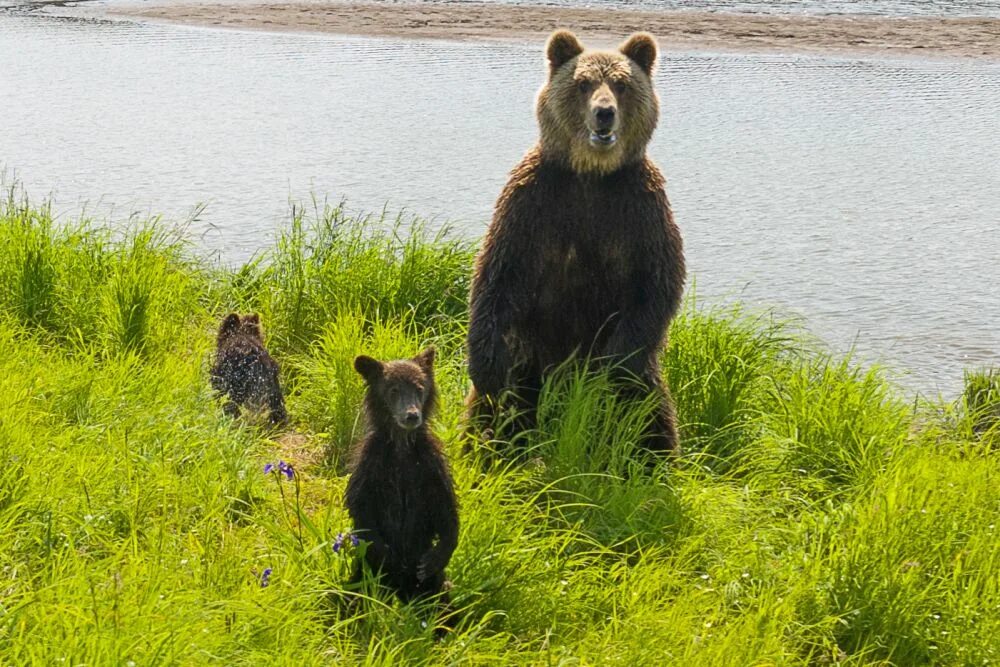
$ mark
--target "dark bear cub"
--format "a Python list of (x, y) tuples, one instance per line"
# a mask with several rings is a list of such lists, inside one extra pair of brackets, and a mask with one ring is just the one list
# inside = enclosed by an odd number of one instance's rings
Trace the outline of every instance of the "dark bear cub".
[[(446, 609), (449, 602), (444, 571), (457, 545), (459, 525), (457, 506), (451, 475), (439, 441), (427, 426), (436, 405), (436, 389), (433, 372), (435, 349), (429, 348), (412, 359), (382, 362), (367, 356), (357, 356), (354, 367), (368, 383), (365, 404), (369, 433), (356, 446), (346, 496), (346, 505), (359, 538), (369, 542), (364, 559), (373, 572), (380, 574), (382, 583), (395, 592), (403, 603), (441, 593), (441, 603)], [(363, 564), (359, 562), (351, 583), (360, 582), (363, 572)]]
[(233, 418), (239, 415), (241, 407), (256, 409), (268, 408), (269, 420), (272, 424), (282, 424), (288, 419), (279, 382), (279, 366), (265, 350), (259, 316), (255, 313), (242, 317), (234, 312), (224, 318), (218, 332), (216, 357), (211, 372), (211, 384), (216, 391), (227, 396), (224, 412)]

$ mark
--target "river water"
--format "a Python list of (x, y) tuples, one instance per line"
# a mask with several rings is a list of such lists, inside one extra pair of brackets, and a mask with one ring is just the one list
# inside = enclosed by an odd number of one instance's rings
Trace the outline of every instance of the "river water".
[[(360, 210), (407, 209), (476, 239), (482, 235), (506, 174), (536, 137), (532, 100), (545, 74), (540, 44), (452, 43), (219, 30), (94, 20), (74, 20), (0, 13), (0, 167), (20, 179), (37, 200), (50, 194), (65, 217), (76, 216), (84, 204), (98, 216), (125, 217), (134, 210), (181, 220), (200, 202), (207, 206), (192, 227), (206, 252), (236, 263), (268, 244), (287, 218), (288, 202), (316, 195)], [(1000, 363), (1000, 243), (1000, 64), (986, 61), (903, 61), (754, 54), (667, 53), (657, 74), (663, 120), (649, 150), (668, 177), (668, 191), (684, 234), (691, 276), (702, 304), (734, 299), (804, 317), (809, 329), (840, 351), (854, 346), (862, 357), (890, 364), (907, 388), (929, 394), (957, 392), (964, 368)]]

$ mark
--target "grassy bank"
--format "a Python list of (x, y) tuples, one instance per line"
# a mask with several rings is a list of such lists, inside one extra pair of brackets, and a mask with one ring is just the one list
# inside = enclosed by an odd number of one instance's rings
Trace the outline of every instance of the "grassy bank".
[[(819, 349), (782, 322), (737, 311), (688, 306), (673, 327), (665, 364), (682, 424), (685, 457), (670, 471), (625, 475), (641, 406), (620, 406), (608, 397), (605, 379), (567, 370), (546, 389), (530, 462), (488, 470), (460, 453), (461, 403), (468, 386), (462, 352), (471, 246), (387, 221), (349, 219), (336, 209), (311, 219), (296, 213), (272, 251), (236, 271), (200, 263), (185, 239), (156, 222), (114, 228), (52, 221), (49, 211), (10, 194), (0, 210), (0, 664), (582, 664), (586, 665), (899, 664), (983, 665), (1000, 663), (1000, 379), (970, 374), (967, 393), (952, 405), (913, 405), (876, 370), (864, 371)], [(463, 621), (456, 632), (437, 644), (420, 611), (375, 599), (348, 616), (333, 596), (347, 575), (350, 555), (331, 549), (337, 534), (351, 527), (342, 505), (344, 453), (358, 434), (362, 384), (350, 364), (359, 351), (383, 358), (412, 355), (428, 342), (438, 345), (442, 410), (436, 427), (449, 449), (461, 505), (462, 539), (449, 570)], [(260, 311), (271, 349), (282, 364), (292, 425), (280, 434), (225, 419), (207, 384), (207, 367), (217, 321), (228, 310)], [(295, 465), (295, 480), (262, 473), (264, 464), (282, 459)]]

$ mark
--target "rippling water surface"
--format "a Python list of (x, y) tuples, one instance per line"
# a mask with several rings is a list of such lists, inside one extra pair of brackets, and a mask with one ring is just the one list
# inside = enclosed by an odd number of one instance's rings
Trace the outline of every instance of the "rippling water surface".
[[(150, 211), (180, 219), (200, 201), (208, 205), (195, 226), (205, 249), (237, 262), (265, 245), (285, 219), (288, 201), (316, 193), (366, 211), (398, 206), (454, 225), (461, 234), (481, 236), (506, 173), (536, 137), (532, 99), (544, 75), (539, 46), (407, 41), (229, 31), (0, 15), (0, 88), (5, 94), (0, 133), (0, 162), (16, 172), (36, 199), (52, 192), (59, 210), (73, 216), (85, 200), (96, 213)], [(997, 227), (1000, 220), (1000, 64), (984, 62), (869, 61), (792, 56), (668, 54), (657, 75), (664, 116), (650, 150), (669, 178), (668, 190), (685, 237), (691, 273), (702, 301), (737, 299), (804, 315), (811, 330), (842, 351), (856, 342), (860, 353), (910, 373), (902, 381), (923, 392), (957, 391), (963, 367), (1000, 362), (1000, 268)]]

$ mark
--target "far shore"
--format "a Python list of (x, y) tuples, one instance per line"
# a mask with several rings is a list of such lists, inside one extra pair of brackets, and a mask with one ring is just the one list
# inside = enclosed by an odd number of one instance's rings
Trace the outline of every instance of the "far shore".
[(423, 3), (355, 2), (340, 0), (299, 0), (291, 2), (271, 2), (260, 0), (178, 3), (155, 0), (144, 4), (110, 5), (110, 14), (134, 18), (208, 26), (277, 31), (300, 31), (426, 39), (475, 40), (542, 40), (553, 28), (570, 28), (597, 45), (610, 45), (633, 31), (646, 30), (655, 34), (665, 50), (678, 50), (802, 52), (886, 56), (954, 57), (1000, 59), (1000, 19), (968, 18), (776, 15), (674, 11), (641, 11), (553, 6), (517, 6), (480, 3), (427, 2)]

